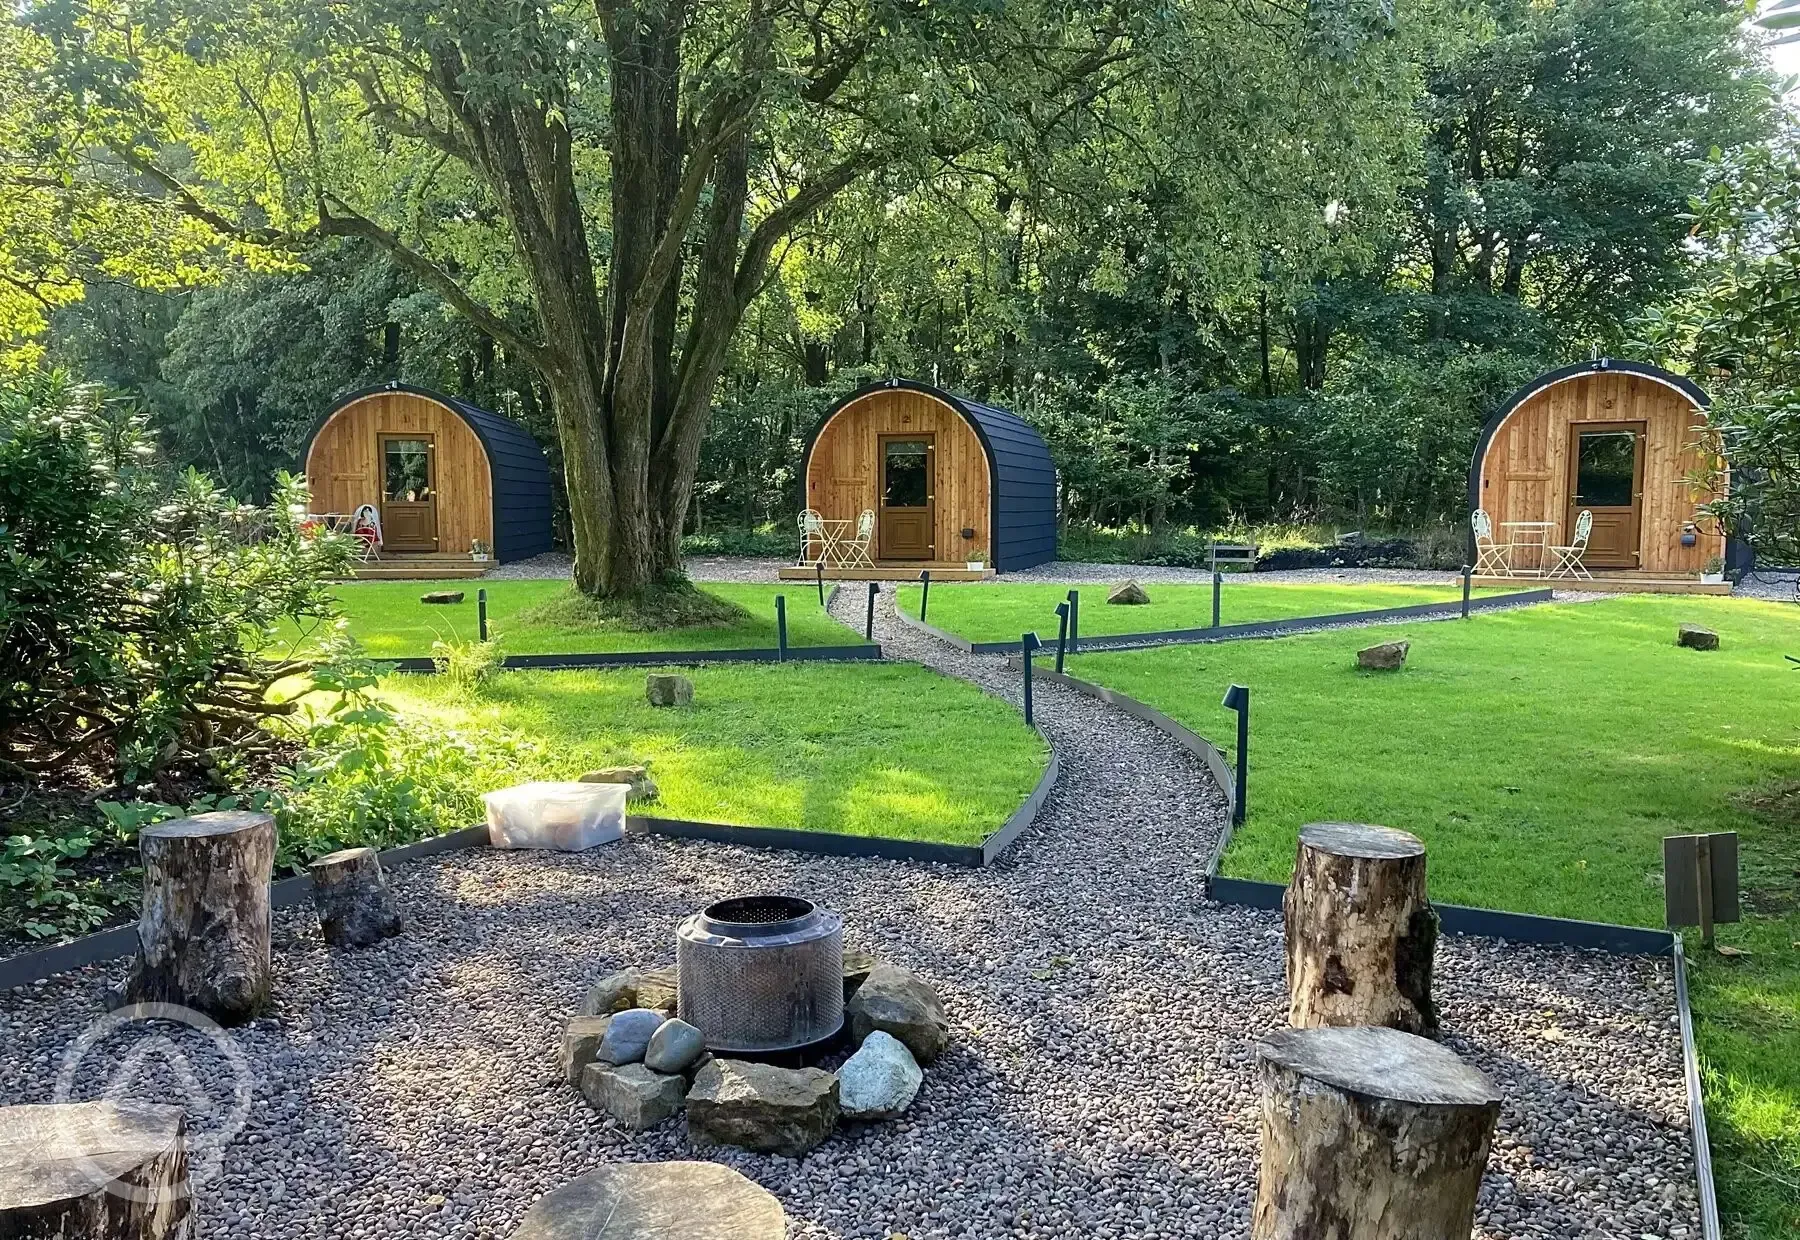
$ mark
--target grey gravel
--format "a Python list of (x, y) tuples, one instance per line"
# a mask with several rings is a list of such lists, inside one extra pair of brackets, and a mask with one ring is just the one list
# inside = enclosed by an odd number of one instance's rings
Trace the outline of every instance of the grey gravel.
[[(394, 867), (389, 877), (408, 915), (408, 934), (351, 956), (327, 953), (304, 909), (278, 914), (274, 1012), (233, 1035), (254, 1076), (254, 1106), (198, 1201), (197, 1236), (504, 1238), (537, 1196), (607, 1162), (691, 1157), (679, 1122), (635, 1134), (592, 1112), (558, 1069), (559, 1032), (592, 983), (619, 969), (671, 960), (676, 921), (708, 901), (754, 889), (790, 890), (844, 914), (849, 943), (916, 972), (941, 993), (953, 1038), (900, 1120), (846, 1128), (801, 1161), (731, 1150), (708, 1153), (771, 1189), (790, 1213), (790, 1240), (985, 1237), (1241, 1237), (1247, 1234), (1256, 1167), (1257, 1111), (1251, 1044), (1285, 1016), (1279, 917), (1209, 903), (1199, 865), (1219, 834), (1224, 802), (1201, 768), (1149, 727), (1053, 685), (1039, 685), (1040, 722), (1056, 747), (1064, 777), (1032, 830), (991, 870), (763, 852), (639, 835), (585, 854), (473, 850)], [(1475, 1236), (1693, 1240), (1699, 1233), (1671, 977), (1666, 962), (1447, 938), (1437, 970), (1447, 1044), (1490, 1075), (1507, 1094)], [(0, 996), (0, 1102), (48, 1099), (63, 1051), (101, 1010), (108, 970), (90, 968)], [(1018, 678), (998, 660), (961, 655), (900, 627), (884, 611), (877, 634), (886, 646), (1012, 695)], [(113, 1038), (85, 1060), (77, 1082), (89, 1092), (125, 1049)], [(199, 1034), (170, 1031), (202, 1082), (218, 1075)], [(151, 1064), (139, 1080), (179, 1091), (179, 1079)]]

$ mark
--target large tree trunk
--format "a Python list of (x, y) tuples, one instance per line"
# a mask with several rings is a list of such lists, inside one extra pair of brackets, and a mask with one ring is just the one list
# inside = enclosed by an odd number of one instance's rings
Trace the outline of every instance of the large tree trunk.
[(129, 1102), (91, 1102), (0, 1107), (0, 1240), (35, 1240), (62, 1237), (90, 1240), (180, 1240), (189, 1234), (190, 1198), (182, 1112), (178, 1108)]
[(1301, 830), (1293, 880), (1283, 901), (1291, 1024), (1296, 1027), (1378, 1025), (1432, 1037), (1437, 1033), (1437, 1012), (1430, 990), (1438, 920), (1426, 896), (1425, 849), (1414, 836), (1385, 827), (1325, 822)]
[(141, 830), (140, 849), (144, 866), (142, 912), (138, 929), (140, 949), (129, 974), (113, 996), (121, 1003), (168, 1003), (195, 1009), (223, 1025), (239, 1024), (256, 1015), (267, 1001), (271, 980), (271, 910), (269, 886), (277, 841), (273, 819), (266, 813), (224, 810), (161, 823)]
[(1285, 1029), (1257, 1045), (1262, 1090), (1261, 1157), (1251, 1240), (1468, 1240), (1501, 1097), (1487, 1077), (1435, 1043), (1388, 1028)]

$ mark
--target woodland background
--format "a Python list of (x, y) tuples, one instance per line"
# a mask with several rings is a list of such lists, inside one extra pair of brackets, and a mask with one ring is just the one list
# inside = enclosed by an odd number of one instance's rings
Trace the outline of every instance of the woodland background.
[[(1396, 531), (1460, 525), (1469, 457), (1479, 426), (1508, 393), (1542, 368), (1603, 353), (1662, 361), (1763, 409), (1773, 388), (1792, 393), (1795, 141), (1760, 32), (1735, 0), (1188, 0), (1180, 45), (1157, 65), (1109, 77), (1078, 142), (1022, 137), (991, 116), (967, 144), (857, 179), (780, 243), (733, 339), (713, 400), (687, 530), (714, 535), (788, 524), (798, 504), (797, 466), (807, 431), (834, 398), (869, 379), (905, 375), (1013, 408), (1044, 431), (1061, 470), (1066, 528), (1133, 528), (1159, 537), (1182, 529), (1311, 522)], [(168, 457), (201, 468), (242, 499), (264, 502), (319, 414), (344, 392), (396, 378), (454, 393), (522, 420), (559, 456), (550, 398), (536, 372), (369, 239), (300, 235), (280, 263), (246, 261), (199, 243), (176, 265), (145, 254), (141, 221), (44, 230), (21, 201), (0, 229), (0, 324), (16, 364), (62, 367), (140, 405)], [(385, 191), (396, 218), (502, 317), (528, 327), (533, 307), (478, 186), (444, 175), (427, 192), (397, 176)], [(0, 73), (0, 148), (33, 151), (44, 84), (18, 68)], [(1041, 87), (1012, 44), (972, 64), (1027, 96)], [(587, 223), (597, 254), (612, 247), (604, 211)]]

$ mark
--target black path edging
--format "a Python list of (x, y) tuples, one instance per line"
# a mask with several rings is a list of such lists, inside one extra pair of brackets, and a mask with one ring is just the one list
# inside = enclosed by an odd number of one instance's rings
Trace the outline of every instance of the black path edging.
[[(1665, 930), (1592, 922), (1433, 902), (1432, 907), (1439, 913), (1441, 929), (1452, 934), (1500, 938), (1513, 942), (1598, 950), (1617, 955), (1671, 956), (1673, 935)], [(1211, 897), (1219, 903), (1264, 910), (1280, 910), (1286, 888), (1283, 884), (1213, 874), (1209, 887)]]
[[(1124, 634), (1081, 635), (1069, 653), (1081, 653), (1153, 645), (1200, 644), (1279, 636), (1356, 624), (1377, 623), (1423, 618), (1451, 618), (1461, 615), (1461, 600), (1415, 605), (1199, 628)], [(1021, 649), (1020, 641), (974, 642), (926, 624), (896, 608), (896, 613), (905, 624), (971, 654), (1019, 654)], [(1552, 601), (1554, 589), (1545, 588), (1470, 599), (1470, 612), (1534, 605)]]
[(1721, 1240), (1722, 1228), (1718, 1208), (1707, 1121), (1705, 1116), (1702, 1083), (1694, 1034), (1687, 982), (1685, 949), (1679, 933), (1671, 935), (1673, 962), (1686, 1085), (1689, 1101), (1689, 1120), (1693, 1143), (1700, 1202), (1702, 1240)]
[[(139, 947), (135, 923), (79, 938), (66, 943), (26, 952), (0, 960), (0, 991), (42, 980), (53, 975), (135, 953)], [(378, 857), (384, 867), (438, 854), (485, 845), (489, 836), (486, 825), (466, 828), (381, 852)], [(303, 874), (270, 882), (271, 908), (282, 909), (302, 903), (310, 898), (311, 878)]]
[[(693, 666), (724, 663), (772, 663), (782, 661), (781, 652), (773, 648), (748, 648), (737, 650), (547, 654), (526, 654), (506, 656), (502, 665), (506, 670), (563, 670), (639, 666)], [(879, 661), (884, 657), (878, 644), (860, 644), (855, 646), (788, 647), (785, 658), (788, 662), (832, 661), (850, 662)], [(436, 672), (434, 660), (424, 657), (376, 660), (400, 673), (429, 675)]]

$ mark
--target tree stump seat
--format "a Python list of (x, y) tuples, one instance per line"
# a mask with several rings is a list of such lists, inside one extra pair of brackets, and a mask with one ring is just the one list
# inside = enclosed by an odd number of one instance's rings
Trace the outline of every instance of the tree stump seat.
[(1320, 1027), (1282, 1030), (1262, 1040), (1256, 1047), (1261, 1088), (1261, 1157), (1251, 1240), (1468, 1240), (1502, 1096), (1485, 1075), (1437, 1043), (1393, 1029)]
[(1433, 963), (1438, 930), (1437, 917), (1426, 896), (1425, 847), (1415, 836), (1385, 827), (1344, 823), (1315, 823), (1301, 830), (1293, 879), (1283, 900), (1290, 1025), (1296, 1027), (1377, 1025), (1431, 1037), (1437, 1032), (1437, 1009), (1431, 993)]
[(221, 810), (144, 827), (138, 838), (144, 867), (142, 910), (138, 927), (139, 951), (129, 974), (113, 993), (114, 1004), (167, 1003), (193, 1008), (223, 1025), (239, 1024), (256, 1015), (267, 1001), (271, 982), (271, 917), (270, 886), (276, 843), (274, 820), (268, 813)]
[(190, 1203), (184, 1121), (179, 1108), (95, 1101), (90, 1102), (0, 1107), (0, 1238), (81, 1237), (85, 1240), (175, 1240), (186, 1235)]

